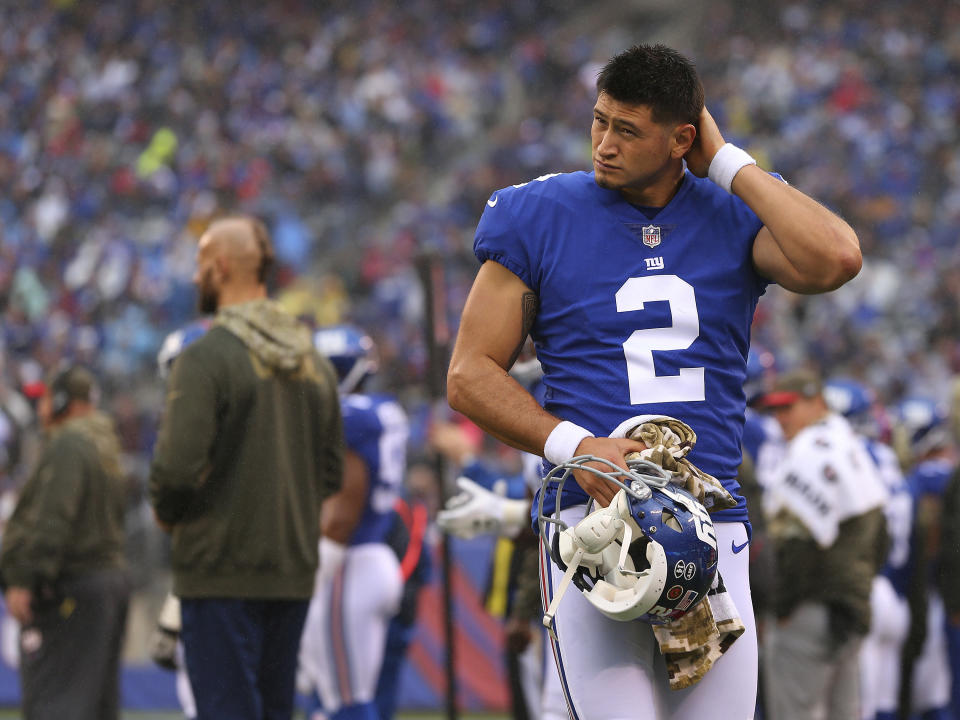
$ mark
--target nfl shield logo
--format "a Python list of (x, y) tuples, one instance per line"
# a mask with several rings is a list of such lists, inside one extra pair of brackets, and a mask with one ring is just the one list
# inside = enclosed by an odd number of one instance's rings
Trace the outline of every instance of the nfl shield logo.
[(659, 226), (642, 226), (642, 240), (643, 244), (651, 248), (653, 248), (659, 245), (661, 241), (661, 230)]

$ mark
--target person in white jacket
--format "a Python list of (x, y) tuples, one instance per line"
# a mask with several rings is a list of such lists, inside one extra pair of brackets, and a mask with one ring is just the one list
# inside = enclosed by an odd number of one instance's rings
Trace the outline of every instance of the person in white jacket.
[(847, 720), (858, 717), (859, 687), (858, 652), (870, 625), (870, 595), (872, 582), (883, 562), (888, 545), (884, 514), (887, 497), (877, 466), (846, 419), (828, 409), (820, 378), (812, 371), (798, 370), (780, 376), (761, 404), (773, 412), (789, 444), (764, 501), (776, 562), (772, 609), (775, 617), (766, 635), (767, 707), (770, 716), (782, 720)]

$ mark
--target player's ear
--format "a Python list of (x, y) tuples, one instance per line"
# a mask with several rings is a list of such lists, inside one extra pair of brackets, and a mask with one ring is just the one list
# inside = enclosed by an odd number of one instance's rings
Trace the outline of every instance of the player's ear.
[(696, 138), (697, 132), (696, 128), (693, 124), (685, 123), (676, 126), (673, 130), (671, 138), (671, 155), (675, 158), (681, 158), (685, 156), (692, 146)]
[(214, 258), (214, 262), (213, 264), (217, 274), (221, 280), (227, 280), (230, 276), (230, 263), (229, 258), (221, 254)]

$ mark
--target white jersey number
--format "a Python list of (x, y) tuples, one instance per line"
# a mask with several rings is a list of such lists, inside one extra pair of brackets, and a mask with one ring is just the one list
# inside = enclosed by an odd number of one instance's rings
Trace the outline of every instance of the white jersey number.
[(399, 405), (393, 402), (385, 402), (377, 407), (377, 415), (384, 429), (379, 440), (380, 472), (379, 482), (374, 485), (371, 494), (371, 508), (378, 513), (385, 513), (390, 511), (395, 502), (403, 483), (406, 461), (406, 448), (409, 431), (407, 417)]
[(655, 373), (654, 352), (686, 349), (699, 337), (699, 319), (694, 290), (692, 286), (674, 274), (629, 278), (616, 293), (617, 312), (643, 311), (646, 302), (667, 301), (672, 315), (672, 324), (667, 327), (635, 330), (623, 344), (626, 361), (631, 404), (705, 401), (704, 367), (680, 368), (677, 376), (660, 376)]

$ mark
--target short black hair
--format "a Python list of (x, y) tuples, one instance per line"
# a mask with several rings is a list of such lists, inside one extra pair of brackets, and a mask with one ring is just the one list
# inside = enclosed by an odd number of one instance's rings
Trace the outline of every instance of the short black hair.
[(639, 44), (623, 51), (609, 60), (597, 76), (597, 94), (604, 93), (619, 102), (646, 106), (650, 108), (653, 121), (659, 123), (690, 123), (696, 125), (704, 105), (703, 87), (692, 61), (680, 53), (662, 44), (650, 45)]

